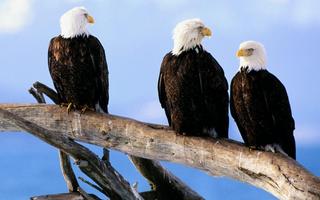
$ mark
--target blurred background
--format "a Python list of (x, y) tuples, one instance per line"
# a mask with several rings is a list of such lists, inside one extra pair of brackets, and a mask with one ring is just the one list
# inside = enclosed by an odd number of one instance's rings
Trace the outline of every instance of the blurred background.
[[(61, 0), (51, 1), (29, 0), (0, 0), (0, 103), (31, 103), (36, 102), (27, 91), (34, 81), (40, 81), (52, 87), (47, 64), (47, 50), (50, 39), (60, 33), (59, 18), (66, 11), (75, 6), (85, 6), (97, 22), (88, 28), (90, 33), (98, 37), (105, 49), (110, 75), (110, 100), (109, 109), (111, 113), (153, 123), (167, 124), (164, 112), (158, 102), (157, 91), (157, 82), (160, 64), (164, 55), (172, 49), (172, 30), (177, 22), (190, 18), (201, 18), (206, 25), (212, 29), (214, 35), (209, 39), (204, 39), (203, 45), (218, 61), (224, 69), (229, 83), (238, 69), (238, 60), (235, 53), (240, 43), (245, 40), (257, 40), (265, 45), (268, 57), (268, 69), (280, 79), (286, 87), (296, 123), (295, 135), (297, 147), (297, 160), (315, 175), (320, 176), (320, 137), (318, 133), (320, 128), (319, 50), (320, 40), (320, 1), (316, 0), (244, 0), (240, 1), (228, 0), (223, 1), (203, 0), (121, 0), (117, 1), (105, 0)], [(0, 199), (22, 200), (37, 195), (67, 192), (59, 167), (57, 150), (27, 133), (0, 133)], [(266, 192), (249, 185), (228, 178), (207, 176), (204, 172), (173, 163), (163, 164), (206, 199), (257, 199), (270, 200), (276, 198)], [(111, 158), (112, 163), (131, 184), (139, 182), (138, 191), (150, 190), (147, 182), (140, 176), (124, 154), (112, 151)], [(230, 119), (230, 139), (243, 141), (231, 116)], [(95, 152), (101, 156), (101, 148), (89, 146)], [(94, 192), (84, 185), (85, 189)]]

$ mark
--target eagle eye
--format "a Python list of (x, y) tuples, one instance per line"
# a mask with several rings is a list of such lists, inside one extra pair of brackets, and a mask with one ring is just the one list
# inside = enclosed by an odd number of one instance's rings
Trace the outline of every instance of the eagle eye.
[(198, 26), (197, 29), (200, 30), (204, 28), (204, 26)]

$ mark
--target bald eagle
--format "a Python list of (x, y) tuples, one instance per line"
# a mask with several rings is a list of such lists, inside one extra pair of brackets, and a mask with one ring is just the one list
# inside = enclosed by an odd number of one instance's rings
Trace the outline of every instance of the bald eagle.
[(89, 34), (86, 28), (87, 23), (94, 23), (93, 17), (88, 14), (87, 10), (83, 7), (76, 7), (66, 12), (60, 19), (61, 34), (58, 36), (51, 39), (48, 52), (48, 62), (50, 74), (59, 97), (61, 104), (65, 104), (68, 105), (68, 111), (72, 108), (80, 109), (84, 110), (88, 108), (101, 112), (108, 113), (108, 102), (109, 98), (108, 91), (108, 70), (103, 47), (97, 38)]
[(173, 34), (174, 46), (171, 52), (167, 53), (163, 59), (161, 66), (158, 82), (158, 93), (160, 102), (165, 111), (169, 124), (177, 134), (181, 134), (197, 136), (224, 137), (228, 138), (228, 84), (222, 68), (209, 52), (206, 51), (201, 44), (202, 39), (206, 36), (211, 36), (211, 30), (205, 26), (201, 20), (197, 19), (191, 19), (180, 22), (175, 28)]
[(289, 100), (285, 87), (277, 78), (266, 69), (266, 53), (263, 45), (254, 41), (241, 42), (237, 55), (240, 59), (240, 66), (239, 70), (233, 78), (231, 84), (231, 99), (230, 101), (231, 113), (238, 127), (244, 141), (246, 145), (260, 149), (264, 149), (268, 151), (283, 153), (295, 159), (296, 155), (295, 148), (295, 140), (293, 134), (295, 127), (294, 120), (292, 116)]

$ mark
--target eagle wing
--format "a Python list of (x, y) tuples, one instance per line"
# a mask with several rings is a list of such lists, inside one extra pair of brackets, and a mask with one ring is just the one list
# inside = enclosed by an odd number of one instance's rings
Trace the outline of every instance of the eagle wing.
[(229, 104), (228, 87), (228, 83), (224, 73), (223, 69), (213, 56), (205, 50), (201, 59), (202, 65), (208, 66), (204, 68), (206, 70), (199, 70), (199, 83), (204, 105), (205, 106), (205, 110), (209, 110), (215, 114), (216, 118), (214, 121), (216, 121), (215, 128), (219, 135), (219, 137), (228, 138), (228, 128), (229, 124), (228, 111)]
[[(239, 78), (240, 74), (238, 71), (237, 73), (233, 78), (230, 85), (230, 111), (231, 115), (234, 119), (236, 123), (240, 133), (245, 143), (248, 143), (248, 136), (242, 124), (243, 118), (245, 118), (247, 117), (247, 113), (246, 115), (241, 115), (241, 117), (239, 117), (236, 110), (236, 106), (239, 107), (241, 107), (241, 109), (245, 109), (245, 106), (241, 105), (241, 101), (237, 100), (235, 96), (235, 94), (239, 94), (239, 85), (236, 84), (239, 84)], [(247, 120), (245, 121), (250, 121), (248, 120)], [(239, 96), (238, 97), (239, 99)]]
[(272, 74), (266, 71), (266, 75), (262, 81), (265, 83), (263, 89), (264, 101), (266, 105), (267, 112), (270, 116), (274, 129), (274, 134), (278, 134), (273, 137), (278, 139), (276, 142), (280, 144), (285, 152), (291, 157), (295, 158), (295, 143), (293, 133), (294, 128), (295, 130), (295, 123), (292, 114), (288, 96), (286, 90), (284, 86), (279, 79)]
[(49, 72), (52, 78), (54, 86), (57, 91), (59, 102), (59, 103), (63, 102), (67, 102), (66, 101), (63, 96), (60, 95), (63, 94), (62, 79), (61, 81), (60, 76), (54, 69), (54, 67), (58, 64), (57, 61), (54, 56), (54, 52), (59, 50), (54, 47), (59, 46), (54, 44), (59, 43), (59, 38), (57, 37), (53, 37), (55, 38), (52, 38), (49, 44), (48, 53), (48, 62)]
[(158, 80), (158, 95), (160, 103), (162, 107), (163, 108), (164, 108), (167, 118), (169, 126), (171, 126), (171, 115), (170, 106), (168, 106), (167, 98), (165, 88), (164, 81), (165, 83), (164, 77), (165, 71), (170, 64), (169, 57), (171, 56), (167, 55), (166, 55), (163, 60), (161, 64), (160, 72)]
[(103, 47), (99, 40), (95, 37), (94, 36), (90, 36), (90, 55), (93, 62), (96, 74), (97, 79), (96, 80), (96, 88), (98, 92), (99, 90), (99, 104), (105, 113), (108, 113), (109, 93), (109, 84), (108, 73), (109, 75), (105, 54), (104, 48)]

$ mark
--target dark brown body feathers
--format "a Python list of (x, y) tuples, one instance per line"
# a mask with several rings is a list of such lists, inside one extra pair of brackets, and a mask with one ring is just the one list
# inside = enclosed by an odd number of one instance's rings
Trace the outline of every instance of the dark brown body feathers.
[(158, 84), (158, 91), (160, 103), (165, 110), (169, 125), (178, 133), (184, 133), (188, 135), (196, 135), (200, 136), (211, 135), (209, 132), (214, 128), (219, 137), (228, 138), (228, 84), (224, 74), (223, 70), (216, 60), (200, 46), (194, 49), (183, 52), (177, 57), (169, 53), (164, 57), (161, 67)]
[(58, 93), (61, 103), (72, 103), (79, 107), (87, 106), (90, 108), (94, 108), (98, 102), (103, 112), (108, 113), (108, 104), (109, 98), (108, 89), (109, 85), (108, 80), (108, 70), (104, 50), (98, 39), (90, 35), (88, 37), (84, 36), (80, 36), (70, 39), (65, 39), (60, 36), (53, 38), (50, 42), (48, 53), (48, 60), (49, 70), (55, 87)]
[(245, 143), (249, 146), (261, 147), (270, 144), (279, 144), (285, 152), (291, 157), (295, 159), (295, 142), (293, 134), (293, 131), (295, 127), (286, 90), (282, 83), (272, 74), (265, 70), (247, 72), (246, 70), (242, 70), (233, 77), (231, 84), (231, 94), (230, 101), (231, 113), (237, 125)]

